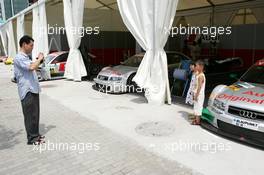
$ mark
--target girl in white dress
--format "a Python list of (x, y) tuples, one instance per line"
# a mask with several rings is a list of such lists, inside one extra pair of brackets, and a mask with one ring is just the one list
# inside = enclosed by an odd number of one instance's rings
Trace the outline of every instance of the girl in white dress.
[(202, 113), (205, 96), (205, 89), (206, 79), (204, 73), (204, 62), (201, 60), (197, 60), (196, 63), (195, 68), (197, 72), (195, 81), (194, 96), (194, 112), (195, 118), (192, 122), (193, 125), (200, 125), (200, 120)]

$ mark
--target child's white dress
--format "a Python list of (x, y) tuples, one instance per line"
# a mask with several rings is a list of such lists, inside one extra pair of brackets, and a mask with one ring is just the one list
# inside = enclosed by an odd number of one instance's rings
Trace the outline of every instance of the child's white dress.
[(206, 81), (204, 73), (199, 73), (201, 74), (196, 75), (195, 85), (194, 96), (197, 91), (198, 87), (198, 80), (200, 76), (203, 76), (204, 77), (204, 81), (201, 87), (200, 93), (199, 93), (197, 101), (194, 100), (194, 115), (199, 116), (203, 115), (202, 114), (203, 107), (205, 96), (205, 87)]
[(187, 94), (185, 102), (187, 104), (193, 105), (194, 102), (193, 97), (194, 99), (194, 95), (193, 92), (194, 94), (195, 84), (196, 74), (194, 73), (193, 72), (192, 76), (189, 88)]

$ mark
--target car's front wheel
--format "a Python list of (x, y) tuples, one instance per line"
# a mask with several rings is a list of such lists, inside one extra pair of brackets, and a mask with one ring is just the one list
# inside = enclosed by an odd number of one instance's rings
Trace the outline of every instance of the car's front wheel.
[(140, 88), (133, 79), (134, 78), (136, 74), (135, 73), (131, 75), (130, 75), (127, 81), (127, 85), (126, 90), (128, 93), (143, 93), (144, 91), (144, 89)]
[(136, 91), (137, 86), (136, 82), (133, 81), (133, 77), (134, 79), (135, 74), (131, 74), (133, 75), (130, 75), (127, 81), (127, 85), (126, 89), (128, 93), (135, 93)]

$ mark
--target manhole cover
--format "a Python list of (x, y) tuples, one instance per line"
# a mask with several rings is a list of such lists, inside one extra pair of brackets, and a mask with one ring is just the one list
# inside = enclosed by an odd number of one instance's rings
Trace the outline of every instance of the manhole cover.
[(169, 123), (165, 122), (164, 122), (158, 121), (160, 122), (149, 122), (143, 123), (137, 126), (135, 130), (136, 130), (137, 133), (141, 135), (154, 137), (167, 136), (171, 135), (175, 130), (174, 126)]

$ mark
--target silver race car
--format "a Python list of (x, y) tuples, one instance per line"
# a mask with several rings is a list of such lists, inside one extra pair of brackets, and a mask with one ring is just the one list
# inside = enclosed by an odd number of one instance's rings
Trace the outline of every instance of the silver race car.
[[(98, 90), (102, 92), (114, 93), (119, 94), (117, 93), (136, 92), (143, 92), (144, 90), (138, 87), (134, 81), (132, 81), (144, 56), (144, 53), (139, 53), (129, 58), (123, 62), (119, 65), (112, 67), (106, 67), (101, 70), (96, 78), (94, 78), (95, 86), (94, 84), (94, 89)], [(178, 52), (167, 52), (168, 64), (168, 71), (170, 76), (175, 68), (179, 68), (182, 59), (183, 60), (189, 60), (189, 58), (183, 54)]]
[(207, 108), (203, 110), (203, 114), (202, 119), (203, 119), (202, 126), (212, 131), (236, 140), (241, 141), (259, 147), (264, 148), (264, 59), (254, 64), (237, 82), (230, 86), (220, 85), (215, 88), (211, 94), (209, 100)]

